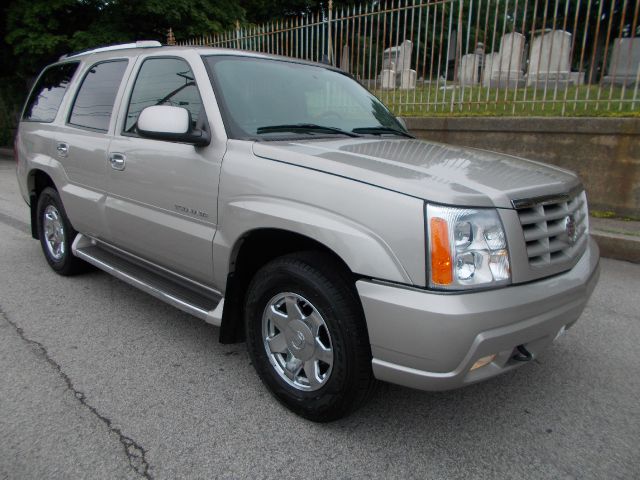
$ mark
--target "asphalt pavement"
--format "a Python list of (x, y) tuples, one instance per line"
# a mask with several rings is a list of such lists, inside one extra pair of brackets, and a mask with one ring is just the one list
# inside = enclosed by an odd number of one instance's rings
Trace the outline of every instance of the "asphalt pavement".
[(423, 478), (628, 479), (640, 477), (640, 313), (640, 265), (603, 258), (600, 282), (580, 321), (535, 362), (487, 382), (451, 392), (429, 393), (383, 384), (365, 407), (346, 419), (320, 426), (291, 414), (273, 399), (254, 373), (244, 345), (220, 345), (217, 340), (218, 330), (98, 271), (74, 278), (60, 278), (48, 268), (38, 242), (29, 237), (28, 211), (18, 192), (12, 160), (0, 162), (0, 479), (47, 478), (292, 478)]

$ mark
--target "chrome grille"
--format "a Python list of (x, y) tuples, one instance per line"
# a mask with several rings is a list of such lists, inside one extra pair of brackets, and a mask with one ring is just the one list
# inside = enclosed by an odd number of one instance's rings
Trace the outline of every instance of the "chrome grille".
[(541, 268), (554, 266), (570, 262), (582, 253), (588, 238), (588, 211), (585, 192), (581, 191), (574, 194), (564, 195), (552, 198), (535, 199), (526, 201), (515, 202), (524, 236), (529, 265), (534, 268)]

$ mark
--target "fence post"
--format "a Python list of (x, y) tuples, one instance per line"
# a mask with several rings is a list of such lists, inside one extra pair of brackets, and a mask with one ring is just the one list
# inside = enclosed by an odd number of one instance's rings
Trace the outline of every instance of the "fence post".
[(332, 29), (333, 7), (333, 0), (328, 0), (328, 26), (327, 31), (328, 39), (327, 43), (328, 49), (328, 60), (331, 65), (334, 65), (333, 47), (332, 42)]
[(168, 32), (166, 38), (167, 36), (166, 44), (171, 46), (176, 45), (176, 42), (175, 37), (173, 33), (172, 28), (169, 28)]
[(236, 36), (236, 42), (235, 40), (236, 48), (239, 49), (240, 49), (240, 35), (241, 37), (240, 28), (240, 24), (239, 20), (236, 20), (236, 25), (235, 23), (236, 28), (236, 32), (235, 30)]

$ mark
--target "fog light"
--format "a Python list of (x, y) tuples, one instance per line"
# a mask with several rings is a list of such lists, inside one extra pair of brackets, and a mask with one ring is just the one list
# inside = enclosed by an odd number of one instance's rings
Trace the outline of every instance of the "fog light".
[(473, 371), (489, 364), (495, 359), (497, 355), (493, 354), (488, 356), (483, 357), (476, 361), (472, 367), (471, 367), (470, 371)]

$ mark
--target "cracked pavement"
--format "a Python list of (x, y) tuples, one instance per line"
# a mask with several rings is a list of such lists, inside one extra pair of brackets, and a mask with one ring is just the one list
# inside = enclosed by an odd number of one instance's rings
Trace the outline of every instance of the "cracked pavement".
[(278, 404), (261, 385), (250, 364), (244, 345), (219, 345), (216, 329), (98, 271), (74, 278), (60, 278), (47, 267), (38, 242), (28, 236), (28, 209), (18, 194), (13, 162), (0, 160), (0, 433), (0, 479), (29, 478), (353, 478), (634, 478), (640, 459), (640, 357), (637, 352), (640, 341), (640, 265), (604, 259), (600, 282), (581, 320), (536, 362), (485, 383), (450, 392), (426, 393), (383, 384), (368, 405), (347, 419), (326, 425), (315, 425), (293, 415)]

